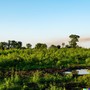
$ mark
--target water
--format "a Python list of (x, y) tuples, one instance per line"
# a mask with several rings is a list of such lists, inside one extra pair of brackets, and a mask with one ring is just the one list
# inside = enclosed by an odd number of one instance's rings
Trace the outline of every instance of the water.
[[(76, 70), (78, 73), (78, 75), (83, 75), (90, 74), (90, 70), (86, 69), (76, 69)], [(72, 71), (66, 71), (63, 73), (68, 74), (72, 73)]]
[(78, 69), (75, 71), (78, 71), (78, 75), (81, 75), (90, 74), (90, 70), (86, 69)]

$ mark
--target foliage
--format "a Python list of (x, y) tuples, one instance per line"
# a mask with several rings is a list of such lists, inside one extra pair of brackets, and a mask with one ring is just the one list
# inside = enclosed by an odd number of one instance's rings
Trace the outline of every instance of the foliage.
[(77, 43), (75, 42), (78, 42), (78, 38), (80, 38), (80, 36), (72, 34), (69, 36), (71, 39), (71, 41), (69, 43), (72, 48), (76, 48), (77, 47)]
[[(90, 49), (85, 48), (77, 47), (77, 43), (79, 36), (75, 35), (70, 35), (71, 41), (69, 46), (68, 44), (66, 48), (64, 43), (62, 43), (62, 48), (60, 45), (54, 46), (56, 45), (52, 45), (48, 48), (47, 49), (47, 45), (42, 43), (37, 43), (35, 47), (36, 48), (31, 48), (31, 44), (27, 43), (27, 48), (22, 47), (22, 42), (13, 40), (12, 41), (10, 40), (7, 42), (1, 42), (0, 45), (0, 90), (82, 90), (82, 88), (80, 87), (86, 86), (84, 87), (89, 87), (90, 85), (89, 80), (90, 82), (90, 75), (87, 75), (79, 76), (75, 70), (77, 68), (85, 68), (90, 67)], [(72, 73), (70, 74), (66, 74), (62, 73), (66, 70), (72, 70)]]

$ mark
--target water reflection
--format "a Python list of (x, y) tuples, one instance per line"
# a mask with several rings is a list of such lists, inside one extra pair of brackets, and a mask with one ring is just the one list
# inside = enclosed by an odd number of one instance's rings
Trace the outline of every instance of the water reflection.
[[(86, 69), (76, 69), (75, 71), (79, 72), (76, 74), (80, 75), (83, 75), (90, 74), (90, 70)], [(66, 71), (63, 73), (68, 74), (72, 73), (72, 71)]]
[(90, 71), (87, 69), (83, 69), (79, 70), (75, 70), (78, 71), (78, 75), (81, 75), (90, 74)]

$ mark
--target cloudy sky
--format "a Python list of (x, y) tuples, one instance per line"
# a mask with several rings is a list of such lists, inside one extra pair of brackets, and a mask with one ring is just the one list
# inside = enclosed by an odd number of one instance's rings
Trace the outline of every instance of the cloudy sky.
[(81, 46), (90, 47), (90, 0), (0, 0), (0, 41), (2, 41), (13, 40), (22, 41), (24, 44), (28, 42), (32, 44), (33, 45), (37, 43), (38, 42), (50, 44), (61, 44), (62, 42), (66, 42), (69, 40), (68, 38), (70, 34), (76, 34), (80, 36), (81, 38), (79, 43)]

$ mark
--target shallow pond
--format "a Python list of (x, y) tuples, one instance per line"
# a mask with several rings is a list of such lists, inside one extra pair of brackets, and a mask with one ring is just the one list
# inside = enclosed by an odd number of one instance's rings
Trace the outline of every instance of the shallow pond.
[[(90, 70), (86, 69), (76, 69), (75, 71), (79, 72), (78, 73), (78, 75), (83, 75), (90, 74)], [(63, 73), (68, 74), (72, 73), (72, 71), (66, 71)]]

